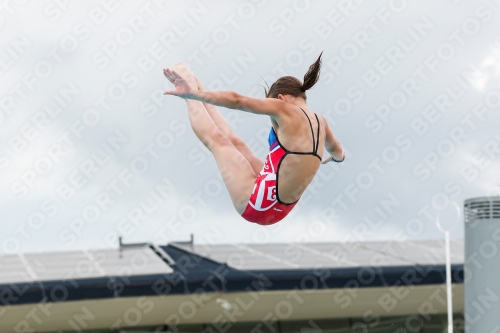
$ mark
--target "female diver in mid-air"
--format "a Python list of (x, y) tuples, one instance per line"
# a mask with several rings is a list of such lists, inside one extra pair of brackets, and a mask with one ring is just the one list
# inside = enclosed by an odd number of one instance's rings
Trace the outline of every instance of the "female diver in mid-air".
[[(246, 220), (263, 225), (273, 224), (284, 218), (293, 208), (315, 175), (320, 165), (331, 161), (343, 162), (345, 154), (340, 144), (333, 134), (324, 117), (316, 115), (307, 107), (305, 91), (311, 88), (319, 79), (321, 60), (321, 54), (304, 76), (304, 84), (294, 77), (286, 76), (279, 78), (266, 92), (266, 98), (260, 99), (243, 96), (233, 91), (206, 91), (200, 81), (181, 63), (174, 66), (173, 70), (166, 68), (163, 73), (176, 88), (163, 93), (183, 98), (187, 101), (189, 119), (193, 130), (199, 139), (213, 154), (236, 211)], [(270, 116), (272, 125), (269, 137), (270, 152), (264, 161), (260, 160), (232, 130), (214, 105), (248, 112)], [(321, 162), (321, 156), (325, 147), (331, 156)]]

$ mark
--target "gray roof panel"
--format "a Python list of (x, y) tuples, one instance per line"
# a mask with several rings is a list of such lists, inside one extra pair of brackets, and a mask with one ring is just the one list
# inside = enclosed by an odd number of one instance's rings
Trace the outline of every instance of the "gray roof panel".
[(35, 253), (0, 256), (0, 284), (5, 284), (17, 282), (56, 281), (67, 279), (79, 279), (118, 276), (128, 276), (158, 274), (168, 274), (173, 272), (172, 268), (168, 265), (148, 247), (140, 247), (83, 251)]
[[(445, 265), (445, 252), (444, 241), (438, 240), (427, 240), (429, 241), (382, 242), (334, 243), (303, 243), (281, 244), (228, 244), (214, 245), (192, 244), (174, 244), (182, 248), (221, 263), (225, 263), (234, 268), (243, 270), (307, 269), (322, 268), (345, 268), (375, 266), (382, 266), (387, 267), (396, 266), (431, 265)], [(451, 264), (458, 264), (463, 263), (464, 253), (463, 240), (453, 240), (450, 245), (451, 251)]]

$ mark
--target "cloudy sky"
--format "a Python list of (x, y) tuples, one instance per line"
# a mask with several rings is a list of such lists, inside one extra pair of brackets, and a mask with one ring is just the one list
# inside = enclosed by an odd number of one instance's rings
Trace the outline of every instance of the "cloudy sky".
[[(52, 1), (39, 1), (22, 4), (7, 0), (0, 10), (0, 206), (0, 253), (115, 247), (121, 234), (126, 242), (167, 242), (188, 240), (192, 233), (196, 243), (243, 243), (391, 240), (443, 238), (434, 223), (438, 211), (450, 228), (457, 217), (448, 202), (462, 206), (466, 198), (500, 194), (500, 33), (496, 27), (500, 14), (499, 1), (312, 1), (173, 1), (89, 1), (64, 4)], [(170, 87), (161, 70), (182, 60), (211, 89), (230, 89), (246, 95), (264, 97), (261, 85), (288, 74), (301, 78), (322, 50), (324, 57), (321, 81), (308, 93), (308, 106), (327, 120), (347, 152), (345, 163), (324, 165), (290, 216), (272, 227), (263, 227), (246, 222), (235, 212), (210, 154), (197, 140), (190, 127), (184, 101), (160, 92)], [(265, 158), (270, 121), (264, 117), (220, 108), (237, 134), (261, 157)], [(452, 233), (452, 238), (463, 238), (463, 222), (459, 221)]]

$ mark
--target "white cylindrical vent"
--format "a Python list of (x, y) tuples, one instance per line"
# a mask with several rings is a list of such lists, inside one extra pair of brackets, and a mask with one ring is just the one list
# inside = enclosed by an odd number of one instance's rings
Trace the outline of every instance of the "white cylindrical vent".
[(464, 285), (465, 291), (465, 321), (467, 333), (482, 332), (500, 332), (500, 197), (481, 197), (466, 200), (464, 204), (465, 234)]

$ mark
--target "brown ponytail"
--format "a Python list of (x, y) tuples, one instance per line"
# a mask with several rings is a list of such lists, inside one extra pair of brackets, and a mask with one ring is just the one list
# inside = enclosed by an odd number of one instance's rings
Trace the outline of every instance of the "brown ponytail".
[(286, 76), (279, 78), (276, 82), (272, 84), (269, 90), (265, 89), (266, 97), (269, 98), (277, 98), (278, 94), (286, 95), (290, 95), (296, 97), (300, 97), (306, 100), (307, 98), (305, 92), (314, 86), (319, 79), (321, 66), (321, 61), (322, 51), (317, 59), (309, 68), (307, 72), (304, 76), (304, 83), (294, 77), (290, 76)]

